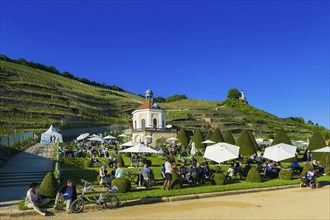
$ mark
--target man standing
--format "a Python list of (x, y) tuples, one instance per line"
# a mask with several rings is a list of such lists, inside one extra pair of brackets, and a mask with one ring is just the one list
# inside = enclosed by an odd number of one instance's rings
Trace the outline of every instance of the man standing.
[(70, 210), (71, 203), (77, 198), (76, 188), (72, 181), (72, 180), (69, 179), (65, 185), (63, 185), (57, 193), (54, 206), (54, 209), (57, 209), (59, 201), (63, 201), (66, 202), (66, 211), (69, 212)]

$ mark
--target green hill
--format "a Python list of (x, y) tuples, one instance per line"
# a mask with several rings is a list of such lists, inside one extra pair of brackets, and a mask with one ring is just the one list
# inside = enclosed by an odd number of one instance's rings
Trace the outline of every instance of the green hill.
[[(94, 127), (113, 124), (130, 127), (131, 112), (144, 102), (144, 97), (127, 92), (100, 86), (89, 85), (75, 79), (19, 64), (0, 60), (0, 135), (11, 134), (15, 128), (17, 131), (30, 130), (39, 132), (47, 128), (51, 124), (55, 124), (62, 129), (67, 128)], [(317, 130), (329, 136), (329, 131), (323, 127), (308, 124), (299, 118), (291, 118), (283, 119), (238, 101), (231, 101), (215, 102), (185, 99), (179, 101), (160, 103), (160, 106), (167, 111), (167, 122), (178, 128), (182, 127), (188, 130), (201, 129), (204, 133), (211, 128), (220, 128), (221, 131), (230, 130), (237, 133), (244, 129), (248, 129), (254, 131), (256, 137), (261, 136), (272, 136), (278, 129), (283, 128), (290, 136), (308, 138)]]

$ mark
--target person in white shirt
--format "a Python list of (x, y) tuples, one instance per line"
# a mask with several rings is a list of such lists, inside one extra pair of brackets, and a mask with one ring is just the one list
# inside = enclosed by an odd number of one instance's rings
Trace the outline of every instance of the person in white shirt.
[(172, 167), (169, 156), (166, 160), (165, 165), (164, 163), (165, 171), (165, 175), (164, 188), (165, 191), (166, 187), (169, 191), (170, 189), (170, 185), (172, 178)]
[(40, 195), (38, 193), (38, 184), (36, 183), (31, 183), (29, 186), (29, 191), (28, 189), (25, 201), (25, 206), (32, 209), (32, 208), (41, 215), (46, 216), (46, 213), (41, 211), (39, 207), (40, 206), (42, 206), (48, 203), (50, 200), (49, 198), (41, 199)]

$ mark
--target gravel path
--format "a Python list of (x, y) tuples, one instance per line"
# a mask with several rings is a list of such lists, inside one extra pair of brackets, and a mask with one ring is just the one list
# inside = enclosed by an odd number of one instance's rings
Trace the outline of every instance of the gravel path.
[[(294, 188), (281, 190), (242, 194), (202, 199), (152, 204), (127, 207), (122, 207), (115, 210), (95, 210), (78, 214), (66, 214), (65, 211), (56, 211), (53, 216), (46, 217), (49, 219), (145, 219), (201, 219), (291, 219), (330, 219), (330, 185), (321, 188), (313, 190), (309, 188)], [(42, 219), (42, 216), (27, 216), (25, 217), (17, 217), (14, 219)]]

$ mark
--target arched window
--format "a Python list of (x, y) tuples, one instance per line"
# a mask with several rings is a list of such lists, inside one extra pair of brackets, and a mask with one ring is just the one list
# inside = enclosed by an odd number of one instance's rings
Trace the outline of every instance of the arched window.
[(157, 128), (157, 119), (155, 117), (153, 120), (153, 128)]
[(143, 130), (146, 126), (146, 122), (145, 119), (142, 119), (141, 122), (141, 127)]

